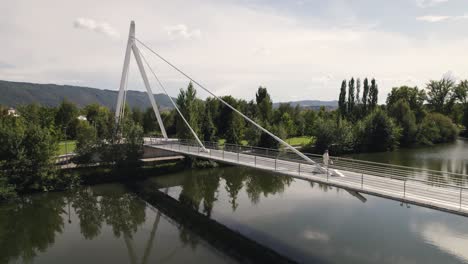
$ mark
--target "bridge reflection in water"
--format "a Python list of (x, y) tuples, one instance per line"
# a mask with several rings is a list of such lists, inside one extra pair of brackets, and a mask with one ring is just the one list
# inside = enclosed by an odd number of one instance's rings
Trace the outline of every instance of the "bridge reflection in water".
[(468, 200), (467, 175), (458, 174), (371, 162), (334, 157), (330, 158), (333, 163), (325, 167), (319, 155), (307, 154), (314, 163), (308, 163), (290, 151), (226, 144), (220, 147), (217, 142), (204, 142), (204, 146), (209, 151), (204, 151), (195, 141), (185, 140), (168, 140), (153, 138), (145, 138), (145, 145), (167, 151), (232, 164), (277, 172), (305, 180), (322, 183), (359, 192), (370, 194), (462, 215), (468, 216)]

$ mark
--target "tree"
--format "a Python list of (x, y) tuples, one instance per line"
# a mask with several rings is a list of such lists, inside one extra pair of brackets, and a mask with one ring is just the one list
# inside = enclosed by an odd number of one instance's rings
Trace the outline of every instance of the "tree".
[(438, 81), (431, 80), (426, 86), (428, 98), (428, 102), (430, 105), (433, 111), (445, 114), (449, 114), (452, 109), (454, 102), (455, 98), (453, 95), (453, 91), (455, 86), (455, 82), (451, 79), (443, 78), (442, 80)]
[(369, 88), (368, 78), (365, 78), (363, 84), (363, 94), (362, 99), (361, 99), (363, 104), (363, 108), (364, 112), (367, 112), (368, 108), (367, 110), (369, 92), (370, 86)]
[(386, 103), (388, 108), (391, 108), (395, 104), (401, 100), (403, 100), (407, 102), (411, 110), (414, 111), (416, 119), (419, 121), (425, 116), (424, 109), (424, 103), (427, 98), (425, 91), (421, 89), (421, 90), (416, 87), (400, 86), (402, 87), (394, 87), (389, 94)]
[(57, 112), (55, 118), (55, 123), (62, 131), (62, 132), (65, 136), (65, 138), (74, 138), (74, 135), (75, 127), (78, 123), (76, 122), (78, 117), (79, 111), (75, 104), (72, 103), (66, 100), (63, 100), (57, 110)]
[(348, 117), (352, 114), (354, 109), (355, 103), (355, 83), (354, 78), (351, 78), (351, 79), (348, 84), (348, 102), (347, 104), (348, 108), (347, 113), (348, 111)]
[(138, 107), (134, 107), (131, 112), (131, 116), (134, 122), (140, 125), (141, 126), (143, 126), (143, 112)]
[(416, 122), (416, 118), (408, 103), (405, 99), (401, 99), (398, 101), (388, 106), (389, 114), (396, 120), (398, 125), (402, 128), (402, 134), (400, 140), (400, 146), (408, 146), (416, 142), (417, 126)]
[(101, 106), (97, 104), (91, 104), (84, 107), (83, 111), (86, 116), (87, 120), (92, 127), (96, 130), (96, 136), (101, 139), (109, 137), (113, 134), (113, 132), (115, 121), (113, 113), (110, 112), (108, 108)]
[(371, 81), (371, 85), (369, 89), (368, 100), (368, 107), (371, 111), (372, 110), (377, 106), (378, 100), (378, 86), (375, 79), (372, 79)]
[(401, 133), (400, 129), (385, 112), (378, 108), (370, 114), (363, 120), (359, 121), (356, 127), (356, 133), (358, 150), (363, 151), (387, 151), (395, 149), (398, 145)]
[(256, 96), (256, 101), (258, 109), (258, 113), (261, 120), (265, 123), (269, 123), (271, 119), (273, 110), (272, 101), (268, 92), (266, 88), (260, 86), (257, 91)]
[(465, 127), (465, 129), (468, 129), (468, 80), (462, 80), (456, 87), (454, 91), (454, 95), (457, 100), (462, 104), (463, 108), (463, 114), (462, 123)]
[(339, 111), (342, 117), (345, 117), (347, 113), (346, 93), (346, 80), (343, 80), (342, 83), (339, 98), (338, 104), (339, 106)]
[(203, 117), (202, 128), (202, 132), (204, 141), (212, 142), (216, 140), (215, 136), (216, 132), (216, 129), (214, 125), (210, 107), (205, 107), (205, 112)]
[(456, 139), (459, 132), (457, 127), (451, 120), (451, 119), (444, 115), (439, 113), (429, 113), (423, 120), (421, 124), (419, 129), (417, 138), (419, 143), (423, 144), (430, 145), (437, 143), (450, 142)]
[[(200, 130), (199, 123), (200, 108), (201, 104), (196, 97), (196, 91), (194, 88), (192, 83), (190, 82), (186, 90), (181, 89), (176, 101), (179, 109), (192, 129), (199, 135)], [(185, 139), (194, 138), (190, 130), (180, 116), (176, 116), (176, 121), (177, 137), (181, 139)]]
[[(220, 105), (220, 117), (219, 122), (217, 126), (219, 129), (219, 134), (225, 138), (227, 143), (240, 144), (243, 139), (244, 135), (245, 126), (245, 122), (242, 116), (241, 116), (225, 105)], [(231, 96), (223, 96), (222, 99), (234, 108), (238, 109), (237, 101)]]
[(58, 146), (57, 139), (49, 129), (43, 128), (37, 124), (28, 123), (20, 117), (7, 117), (0, 119), (0, 178), (7, 178), (8, 183), (14, 185), (17, 191), (36, 190), (49, 190), (54, 188), (54, 184), (57, 179), (57, 172), (54, 164), (54, 160)]
[(96, 148), (99, 143), (97, 139), (97, 130), (86, 121), (80, 121), (77, 127), (76, 136), (77, 140), (75, 153), (77, 154), (76, 163), (87, 164), (92, 162), (93, 156), (96, 152)]
[(316, 126), (314, 130), (314, 135), (316, 138), (315, 145), (315, 149), (318, 153), (322, 153), (328, 148), (333, 155), (343, 154), (341, 153), (350, 152), (353, 148), (354, 136), (352, 126), (349, 122), (341, 118), (337, 120), (319, 118), (316, 123)]
[(143, 125), (144, 133), (147, 134), (156, 130), (157, 128), (157, 122), (156, 117), (152, 108), (150, 107), (148, 108), (147, 108), (143, 115)]

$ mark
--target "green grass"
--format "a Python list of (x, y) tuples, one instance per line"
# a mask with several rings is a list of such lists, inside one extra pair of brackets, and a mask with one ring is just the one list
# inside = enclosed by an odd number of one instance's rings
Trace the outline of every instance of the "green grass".
[[(218, 141), (218, 145), (221, 146), (223, 146), (225, 144), (226, 140), (224, 139), (219, 139)], [(247, 140), (241, 140), (241, 145), (244, 146), (245, 146), (249, 145)]]
[(285, 141), (289, 144), (293, 146), (304, 146), (312, 142), (312, 138), (310, 137), (302, 136), (304, 137), (294, 137), (286, 139)]
[(73, 152), (76, 148), (76, 141), (72, 140), (68, 140), (70, 141), (63, 141), (59, 142), (58, 155), (62, 155), (67, 154)]

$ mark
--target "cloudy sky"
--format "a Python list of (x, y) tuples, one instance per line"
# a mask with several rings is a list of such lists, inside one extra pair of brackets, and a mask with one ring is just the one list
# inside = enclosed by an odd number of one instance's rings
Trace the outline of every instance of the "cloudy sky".
[[(395, 85), (417, 85), (421, 87), (430, 79), (437, 79), (448, 73), (457, 78), (468, 78), (468, 0), (224, 0), (201, 0), (197, 1), (179, 0), (164, 1), (154, 0), (82, 0), (78, 1), (58, 0), (17, 0), (1, 2), (0, 7), (0, 33), (2, 37), (0, 53), (0, 79), (18, 81), (80, 85), (114, 90), (118, 88), (130, 20), (136, 20), (136, 36), (219, 95), (230, 95), (252, 100), (258, 85), (267, 86), (275, 101), (307, 99), (336, 100), (342, 79), (352, 77), (376, 77), (380, 88), (380, 102), (384, 101), (389, 90)], [(179, 88), (186, 86), (187, 80), (140, 48), (151, 63), (172, 95), (176, 95)], [(136, 90), (144, 90), (143, 84), (132, 60), (129, 87)], [(154, 93), (161, 91), (154, 85)], [(200, 90), (200, 97), (207, 96)]]

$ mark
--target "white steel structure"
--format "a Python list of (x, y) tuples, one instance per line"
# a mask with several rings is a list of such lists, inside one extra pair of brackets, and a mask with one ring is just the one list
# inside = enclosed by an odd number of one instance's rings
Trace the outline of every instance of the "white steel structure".
[(143, 65), (139, 49), (135, 44), (135, 25), (134, 21), (131, 21), (130, 29), (129, 34), (125, 56), (122, 74), (115, 113), (115, 117), (117, 124), (121, 118), (124, 113), (126, 94), (126, 90), (130, 59), (131, 53), (133, 53), (136, 61), (148, 95), (150, 101), (159, 125), (162, 134), (165, 139), (169, 139), (168, 138), (158, 107), (154, 98), (150, 84)]

